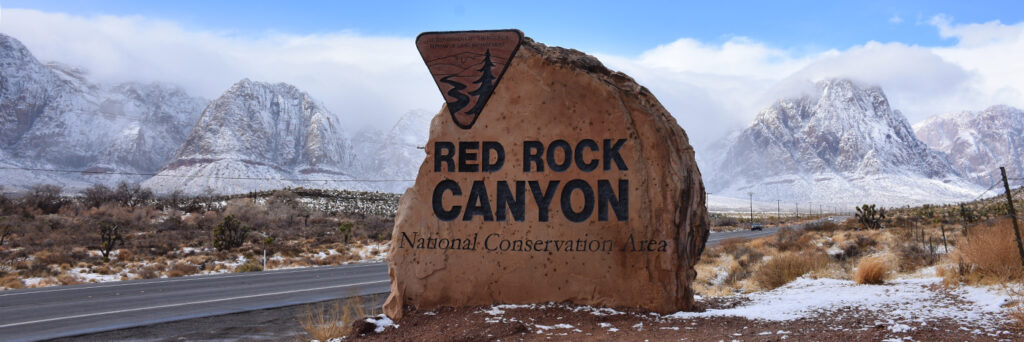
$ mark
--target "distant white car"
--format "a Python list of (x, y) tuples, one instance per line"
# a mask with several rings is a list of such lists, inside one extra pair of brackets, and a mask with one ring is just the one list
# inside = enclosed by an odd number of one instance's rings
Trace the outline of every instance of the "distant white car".
[(751, 230), (756, 231), (760, 231), (764, 228), (762, 224), (756, 222), (751, 225)]

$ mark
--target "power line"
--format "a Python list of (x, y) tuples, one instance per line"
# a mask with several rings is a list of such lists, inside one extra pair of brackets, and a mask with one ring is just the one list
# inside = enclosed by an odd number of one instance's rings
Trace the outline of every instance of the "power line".
[(63, 173), (76, 173), (94, 175), (114, 175), (137, 176), (165, 177), (178, 178), (200, 178), (215, 179), (238, 180), (263, 180), (286, 181), (311, 182), (411, 182), (416, 179), (311, 179), (289, 178), (246, 177), (234, 177), (220, 176), (198, 175), (181, 175), (150, 173), (128, 172), (108, 171), (86, 170), (49, 169), (41, 168), (4, 167), (0, 167), (0, 170), (18, 170)]
[(973, 200), (969, 202), (974, 202), (980, 199), (987, 193), (993, 189), (998, 185), (1001, 184), (1001, 181), (1000, 181), (992, 184), (988, 189), (983, 192)]

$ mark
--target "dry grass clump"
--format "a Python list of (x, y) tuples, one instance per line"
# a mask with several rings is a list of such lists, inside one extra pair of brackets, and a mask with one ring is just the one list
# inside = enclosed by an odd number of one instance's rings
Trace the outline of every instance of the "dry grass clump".
[(967, 237), (959, 240), (957, 244), (958, 250), (950, 255), (950, 259), (956, 263), (956, 270), (944, 270), (943, 274), (948, 280), (956, 282), (962, 281), (970, 283), (993, 284), (1024, 280), (1024, 272), (1015, 240), (1012, 223), (1009, 219), (1003, 219), (990, 226), (979, 226), (970, 229)]
[(25, 283), (16, 275), (7, 275), (0, 278), (0, 287), (11, 289), (20, 289), (25, 287)]
[(872, 256), (862, 258), (858, 264), (853, 279), (859, 284), (883, 284), (891, 269), (883, 256)]
[(249, 261), (234, 268), (233, 272), (237, 273), (250, 272), (259, 272), (263, 271), (263, 267), (261, 263), (254, 261)]
[(798, 253), (793, 252), (780, 254), (773, 257), (763, 265), (757, 269), (752, 278), (761, 288), (768, 290), (777, 288), (802, 276), (813, 271), (823, 269), (828, 266), (830, 260), (827, 255), (818, 251), (811, 251)]
[(780, 251), (798, 251), (810, 248), (811, 246), (811, 241), (814, 237), (813, 234), (809, 234), (805, 231), (801, 230), (795, 230), (788, 228), (783, 228), (778, 231), (773, 246)]
[(163, 264), (152, 264), (144, 267), (140, 269), (136, 272), (137, 276), (142, 279), (148, 279), (159, 278), (163, 270)]
[(199, 272), (199, 268), (197, 266), (186, 263), (176, 262), (167, 270), (166, 275), (169, 277), (178, 277), (195, 274)]
[(356, 296), (343, 300), (336, 301), (331, 305), (320, 304), (307, 306), (303, 313), (299, 318), (300, 325), (312, 339), (323, 341), (327, 341), (334, 338), (341, 338), (346, 336), (352, 332), (353, 324), (356, 320), (360, 320), (367, 316), (360, 297)]
[(1024, 329), (1024, 288), (1017, 286), (1010, 286), (1006, 288), (1010, 296), (1011, 301), (1008, 305), (1006, 312), (1018, 329)]
[(61, 273), (56, 277), (56, 281), (61, 285), (69, 285), (80, 284), (83, 283), (76, 278), (66, 273)]

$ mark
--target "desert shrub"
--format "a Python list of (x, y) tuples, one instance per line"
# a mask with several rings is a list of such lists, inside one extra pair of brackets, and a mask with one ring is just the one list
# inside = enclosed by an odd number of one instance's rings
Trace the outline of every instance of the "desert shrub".
[(187, 263), (179, 262), (172, 264), (166, 272), (167, 277), (179, 277), (188, 275), (192, 275), (198, 273), (199, 269), (197, 266)]
[(122, 181), (113, 192), (113, 199), (122, 206), (134, 208), (150, 202), (154, 196), (152, 191), (147, 188), (142, 188), (140, 184), (136, 183), (129, 184), (129, 183)]
[(796, 230), (788, 228), (783, 228), (778, 231), (773, 246), (780, 251), (793, 251), (802, 249), (809, 246), (810, 239), (805, 237), (806, 232), (802, 230)]
[(233, 216), (228, 215), (214, 228), (213, 235), (213, 246), (217, 249), (223, 251), (234, 249), (242, 246), (250, 229), (248, 226), (244, 226), (240, 221)]
[(259, 262), (253, 261), (249, 261), (234, 268), (233, 272), (237, 273), (250, 272), (259, 272), (263, 271), (263, 267)]
[(968, 277), (963, 281), (988, 283), (995, 282), (1003, 282), (1024, 279), (1024, 267), (1021, 267), (1021, 262), (1014, 235), (1012, 223), (1009, 219), (1002, 219), (991, 225), (974, 227), (968, 232), (968, 236), (957, 241), (959, 248), (954, 258), (961, 257), (969, 267), (961, 273)]
[(62, 285), (70, 285), (79, 284), (82, 282), (70, 275), (65, 273), (60, 273), (62, 274), (57, 275), (56, 279), (59, 284)]
[(160, 274), (163, 270), (163, 265), (159, 264), (152, 264), (144, 267), (138, 270), (136, 274), (139, 278), (146, 279), (150, 279), (159, 278)]
[(391, 219), (375, 216), (367, 216), (358, 221), (354, 236), (366, 239), (390, 240), (394, 225), (393, 219)]
[(809, 223), (804, 226), (804, 230), (818, 232), (831, 232), (840, 229), (840, 226), (835, 223), (831, 221), (821, 221)]
[(12, 275), (6, 275), (0, 278), (0, 288), (16, 289), (20, 289), (25, 287), (25, 283), (16, 275), (10, 274)]
[(777, 255), (770, 259), (755, 272), (752, 279), (760, 286), (765, 289), (773, 289), (786, 284), (807, 273), (824, 268), (828, 265), (829, 257), (823, 253), (815, 252), (794, 253), (790, 252)]
[(71, 254), (66, 251), (59, 250), (53, 251), (44, 250), (34, 254), (35, 260), (40, 263), (47, 265), (51, 265), (74, 264), (76, 260)]
[(714, 227), (719, 226), (736, 226), (740, 223), (738, 219), (727, 215), (719, 214), (710, 214), (710, 225)]
[(22, 199), (26, 207), (39, 209), (44, 214), (52, 214), (57, 213), (60, 208), (67, 202), (61, 195), (62, 188), (55, 185), (39, 184), (31, 187)]
[(862, 258), (858, 264), (853, 279), (859, 284), (883, 284), (889, 272), (889, 267), (885, 259), (880, 256)]
[(938, 255), (916, 243), (904, 243), (896, 248), (896, 252), (899, 259), (899, 270), (902, 272), (912, 272), (922, 267), (927, 267), (935, 264), (939, 259), (939, 255)]
[(15, 236), (20, 230), (15, 218), (11, 217), (0, 217), (0, 246), (2, 246)]
[(1015, 304), (1008, 311), (1009, 315), (1013, 320), (1018, 329), (1024, 329), (1024, 290), (1018, 289), (1011, 289), (1010, 292), (1011, 296), (1015, 299)]
[(322, 341), (327, 341), (333, 339), (343, 338), (353, 332), (353, 323), (362, 319), (367, 316), (360, 297), (354, 296), (347, 299), (336, 301), (330, 305), (319, 304), (307, 306), (299, 319), (300, 324), (310, 338)]
[(99, 222), (97, 225), (100, 236), (100, 250), (104, 262), (108, 262), (110, 253), (115, 249), (116, 249), (118, 244), (123, 244), (125, 242), (121, 233), (121, 228), (116, 223), (108, 222)]
[(80, 194), (82, 203), (85, 208), (97, 208), (105, 204), (114, 202), (114, 192), (107, 186), (100, 184), (95, 184), (83, 190)]

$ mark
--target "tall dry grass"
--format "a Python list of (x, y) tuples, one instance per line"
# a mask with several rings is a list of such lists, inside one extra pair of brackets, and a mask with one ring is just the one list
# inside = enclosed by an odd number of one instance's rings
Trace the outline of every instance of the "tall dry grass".
[[(352, 333), (353, 323), (368, 316), (363, 307), (362, 301), (359, 296), (355, 296), (342, 300), (335, 301), (333, 304), (326, 305), (323, 303), (307, 306), (302, 314), (299, 318), (300, 325), (312, 339), (323, 341), (327, 341), (333, 338), (342, 338)], [(371, 311), (371, 315), (375, 313)]]
[(883, 284), (890, 271), (890, 268), (886, 259), (882, 256), (869, 256), (861, 259), (857, 266), (854, 276), (854, 280), (859, 284)]
[(808, 273), (826, 268), (830, 262), (830, 258), (825, 254), (818, 251), (807, 251), (798, 253), (791, 252), (779, 254), (774, 256), (756, 270), (752, 278), (761, 288), (768, 290), (777, 288), (798, 278)]
[[(956, 264), (957, 270), (947, 270), (943, 272), (949, 280), (981, 284), (998, 284), (1013, 281), (1024, 281), (1024, 271), (1015, 238), (1012, 221), (1008, 219), (1002, 219), (989, 226), (979, 226), (971, 228), (967, 236), (960, 239), (957, 244), (958, 248), (956, 252), (949, 256)], [(951, 277), (960, 279), (949, 279)]]

